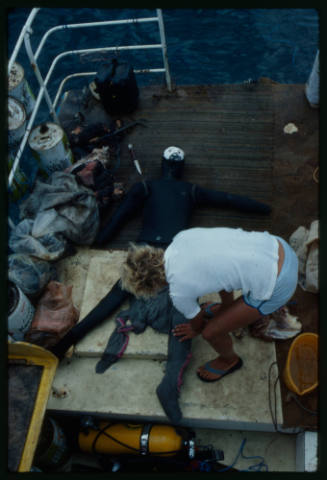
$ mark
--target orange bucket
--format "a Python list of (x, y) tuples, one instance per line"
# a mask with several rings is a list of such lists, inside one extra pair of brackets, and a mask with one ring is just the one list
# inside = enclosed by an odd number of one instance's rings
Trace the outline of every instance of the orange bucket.
[(314, 333), (302, 333), (295, 338), (292, 343), (289, 350), (287, 359), (283, 374), (283, 378), (287, 387), (292, 391), (301, 396), (314, 390), (318, 384), (318, 335)]

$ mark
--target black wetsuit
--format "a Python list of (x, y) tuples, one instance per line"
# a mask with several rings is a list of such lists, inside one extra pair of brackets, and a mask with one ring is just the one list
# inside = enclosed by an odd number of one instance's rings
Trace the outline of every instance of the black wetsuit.
[(174, 236), (179, 232), (189, 227), (192, 213), (195, 207), (211, 206), (219, 208), (231, 208), (250, 213), (259, 213), (268, 214), (271, 210), (269, 206), (248, 197), (207, 189), (191, 183), (171, 178), (164, 177), (159, 179), (139, 182), (132, 186), (121, 205), (111, 218), (108, 224), (100, 231), (95, 240), (95, 245), (105, 245), (119, 232), (122, 226), (143, 207), (143, 219), (141, 231), (136, 241), (156, 246), (161, 245), (168, 246)]
[[(226, 192), (210, 190), (191, 183), (180, 180), (185, 161), (174, 162), (162, 160), (162, 178), (140, 182), (133, 185), (117, 210), (96, 237), (94, 244), (98, 246), (105, 245), (117, 234), (123, 225), (143, 208), (143, 219), (141, 231), (136, 242), (146, 243), (158, 247), (166, 248), (177, 233), (189, 227), (192, 212), (195, 207), (213, 206), (219, 208), (234, 208), (242, 212), (269, 214), (271, 210), (269, 206), (245, 196), (231, 194)], [(111, 290), (87, 316), (70, 330), (51, 350), (61, 359), (67, 349), (81, 339), (93, 328), (98, 325), (110, 315), (131, 294), (121, 289), (119, 280)]]
[(169, 335), (167, 358), (165, 373), (160, 383), (156, 389), (156, 393), (164, 411), (171, 422), (175, 424), (179, 423), (182, 418), (182, 412), (179, 405), (179, 397), (183, 380), (183, 374), (191, 358), (191, 339), (180, 342), (179, 339), (170, 333), (177, 325), (187, 321), (183, 315), (173, 306), (169, 294), (169, 288), (165, 287), (156, 296), (146, 300), (133, 298), (130, 302), (130, 307), (118, 313), (116, 317), (116, 327), (110, 337), (107, 345), (99, 361), (96, 366), (96, 372), (100, 374), (104, 372), (121, 358), (127, 346), (129, 338), (129, 332), (133, 331), (136, 334), (142, 334), (149, 325), (155, 330)]

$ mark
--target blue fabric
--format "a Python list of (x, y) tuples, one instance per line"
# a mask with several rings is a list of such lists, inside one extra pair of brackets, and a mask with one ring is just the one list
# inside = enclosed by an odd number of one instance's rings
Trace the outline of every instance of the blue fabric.
[(298, 280), (298, 259), (296, 254), (289, 244), (280, 237), (276, 236), (276, 237), (282, 244), (285, 254), (283, 266), (277, 278), (276, 283), (271, 298), (265, 301), (253, 299), (250, 292), (248, 295), (243, 295), (243, 299), (246, 304), (257, 309), (262, 315), (267, 315), (277, 310), (281, 307), (284, 306), (294, 293), (296, 289)]

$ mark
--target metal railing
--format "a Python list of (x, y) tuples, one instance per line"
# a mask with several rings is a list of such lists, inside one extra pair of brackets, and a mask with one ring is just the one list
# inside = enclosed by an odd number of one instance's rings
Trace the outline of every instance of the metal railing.
[[(162, 49), (163, 68), (151, 68), (139, 70), (135, 69), (134, 73), (165, 73), (165, 78), (168, 91), (172, 91), (172, 86), (167, 54), (167, 49), (163, 18), (161, 9), (156, 9), (156, 16), (150, 17), (85, 23), (61, 25), (56, 26), (48, 30), (43, 36), (35, 52), (32, 50), (30, 38), (32, 34), (32, 25), (38, 13), (42, 9), (38, 8), (33, 8), (21, 32), (9, 61), (8, 66), (8, 76), (21, 48), (23, 41), (33, 71), (39, 84), (39, 91), (23, 137), (17, 149), (14, 161), (8, 177), (8, 188), (11, 186), (22, 155), (32, 128), (42, 100), (44, 98), (54, 122), (60, 123), (55, 110), (62, 93), (63, 88), (67, 81), (74, 77), (93, 76), (98, 72), (89, 72), (71, 73), (64, 78), (60, 84), (55, 97), (54, 101), (52, 101), (48, 92), (47, 88), (54, 70), (59, 61), (68, 56), (80, 55), (81, 54), (125, 50)], [(62, 30), (128, 24), (144, 23), (145, 22), (157, 22), (160, 36), (160, 43), (155, 44), (120, 46), (112, 46), (99, 48), (67, 51), (61, 53), (54, 58), (44, 79), (43, 78), (37, 62), (40, 54), (50, 36), (55, 32)], [(9, 218), (9, 224), (13, 225)]]

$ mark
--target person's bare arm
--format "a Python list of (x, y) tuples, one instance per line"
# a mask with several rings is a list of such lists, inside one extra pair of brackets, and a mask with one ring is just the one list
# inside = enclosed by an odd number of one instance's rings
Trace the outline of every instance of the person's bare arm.
[(172, 332), (174, 336), (180, 337), (179, 341), (182, 341), (193, 338), (201, 333), (201, 332), (209, 320), (209, 319), (214, 317), (222, 307), (224, 308), (230, 305), (234, 300), (233, 296), (233, 292), (227, 292), (224, 290), (219, 292), (222, 300), (222, 304), (213, 305), (210, 309), (211, 315), (206, 312), (206, 308), (209, 304), (205, 304), (198, 314), (196, 316), (189, 320), (189, 322), (177, 325)]
[(223, 290), (219, 292), (220, 295), (222, 300), (222, 304), (223, 306), (227, 306), (231, 304), (234, 301), (233, 292), (228, 292), (224, 290)]
[(186, 323), (180, 324), (175, 327), (172, 331), (173, 335), (180, 337), (179, 341), (182, 341), (194, 338), (195, 336), (199, 335), (206, 324), (207, 320), (204, 310), (200, 309), (202, 310), (195, 316)]

